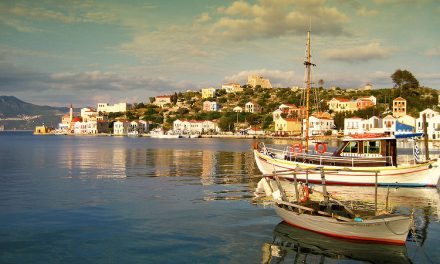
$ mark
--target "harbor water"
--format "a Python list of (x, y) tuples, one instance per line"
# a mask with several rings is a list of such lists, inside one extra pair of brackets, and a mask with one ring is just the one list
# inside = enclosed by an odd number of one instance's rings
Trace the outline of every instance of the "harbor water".
[[(261, 175), (253, 159), (251, 148), (253, 141), (240, 139), (156, 139), (139, 137), (35, 136), (27, 132), (0, 132), (0, 263), (289, 263), (293, 262), (314, 263), (440, 263), (440, 210), (439, 191), (435, 188), (380, 188), (381, 197), (388, 192), (390, 206), (397, 212), (415, 212), (415, 230), (409, 235), (405, 246), (369, 244), (335, 239), (291, 227), (281, 222), (267, 198), (258, 198), (253, 194)], [(360, 206), (371, 207), (371, 195), (375, 190), (368, 187), (338, 187), (332, 191), (342, 200), (349, 200)], [(282, 144), (288, 141), (268, 139), (268, 143)]]

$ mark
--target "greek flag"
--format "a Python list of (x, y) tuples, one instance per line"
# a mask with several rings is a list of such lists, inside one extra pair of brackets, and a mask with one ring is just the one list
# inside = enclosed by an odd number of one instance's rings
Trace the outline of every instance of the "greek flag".
[(414, 145), (413, 152), (414, 158), (417, 164), (418, 163), (420, 162), (420, 155), (421, 153), (419, 148), (415, 143)]

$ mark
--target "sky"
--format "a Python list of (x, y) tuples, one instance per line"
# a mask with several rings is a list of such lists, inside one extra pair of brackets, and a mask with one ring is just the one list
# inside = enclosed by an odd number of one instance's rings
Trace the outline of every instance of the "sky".
[(0, 95), (12, 95), (30, 103), (58, 106), (67, 106), (73, 103), (75, 107), (96, 106), (98, 102), (117, 103), (149, 102), (149, 97), (208, 87), (220, 88), (222, 84), (230, 82), (245, 84), (249, 74), (258, 74), (270, 80), (274, 87), (304, 86), (304, 65), (307, 31), (311, 29), (313, 72), (313, 80), (324, 79), (324, 87), (358, 88), (370, 82), (374, 88), (393, 87), (390, 75), (397, 69), (408, 69), (425, 87), (440, 88), (440, 0), (236, 0), (131, 0), (121, 1), (101, 0), (39, 1), (0, 0)]

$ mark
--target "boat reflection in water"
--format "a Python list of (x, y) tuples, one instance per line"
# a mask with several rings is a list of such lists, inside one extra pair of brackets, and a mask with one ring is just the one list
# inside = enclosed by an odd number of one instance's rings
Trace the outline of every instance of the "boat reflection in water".
[(272, 243), (265, 243), (262, 248), (262, 263), (278, 263), (282, 262), (297, 263), (335, 263), (335, 260), (357, 260), (361, 262), (380, 263), (412, 263), (407, 256), (407, 251), (405, 246), (365, 243), (347, 240), (343, 240), (330, 237), (305, 230), (290, 226), (284, 222), (280, 222), (274, 229)]

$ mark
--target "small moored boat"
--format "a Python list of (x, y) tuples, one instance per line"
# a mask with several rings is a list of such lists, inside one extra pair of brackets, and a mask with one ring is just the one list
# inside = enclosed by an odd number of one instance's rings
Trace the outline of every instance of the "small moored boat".
[(371, 215), (361, 215), (357, 212), (346, 207), (344, 204), (333, 198), (327, 193), (326, 188), (325, 172), (322, 168), (318, 169), (322, 179), (323, 189), (322, 193), (323, 201), (309, 199), (310, 188), (305, 184), (302, 191), (299, 190), (299, 184), (294, 177), (296, 198), (293, 202), (288, 199), (280, 182), (279, 178), (276, 173), (271, 178), (265, 177), (272, 190), (272, 197), (275, 203), (275, 211), (284, 221), (290, 225), (325, 235), (339, 238), (372, 242), (379, 243), (404, 245), (412, 223), (412, 217), (408, 215), (398, 215), (387, 212), (383, 213), (376, 212)]

